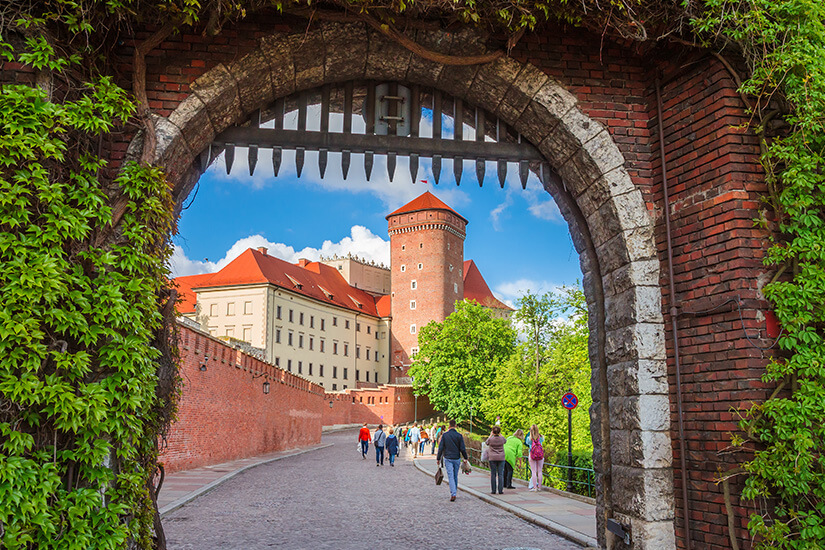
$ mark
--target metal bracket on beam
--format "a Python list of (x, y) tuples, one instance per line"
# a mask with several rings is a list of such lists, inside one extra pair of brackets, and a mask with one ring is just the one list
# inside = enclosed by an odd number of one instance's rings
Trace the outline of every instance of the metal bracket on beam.
[(626, 545), (630, 545), (631, 541), (630, 531), (629, 527), (625, 526), (612, 518), (608, 518), (607, 521), (606, 526), (609, 531), (614, 534), (621, 538)]

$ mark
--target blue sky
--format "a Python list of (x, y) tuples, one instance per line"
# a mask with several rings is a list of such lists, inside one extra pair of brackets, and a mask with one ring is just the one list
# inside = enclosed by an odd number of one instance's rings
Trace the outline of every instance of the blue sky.
[(216, 158), (186, 202), (188, 208), (182, 213), (171, 266), (174, 276), (216, 271), (249, 247), (268, 246), (269, 253), (293, 262), (302, 256), (315, 261), (322, 255), (353, 253), (374, 261), (389, 264), (389, 240), (385, 215), (428, 190), (469, 220), (464, 257), (475, 261), (496, 296), (511, 304), (526, 290), (542, 293), (562, 284), (574, 284), (581, 276), (579, 262), (566, 225), (550, 195), (544, 191), (536, 177), (531, 175), (526, 191), (522, 189), (512, 164), (504, 190), (497, 183), (495, 163), (488, 163), (484, 186), (480, 189), (476, 180), (474, 162), (466, 161), (461, 185), (456, 187), (450, 159), (443, 162), (440, 184), (435, 185), (429, 160), (422, 158), (416, 183), (411, 182), (407, 160), (400, 157), (393, 182), (388, 179), (385, 157), (376, 156), (371, 181), (365, 179), (362, 155), (354, 155), (347, 181), (342, 178), (339, 155), (330, 153), (325, 179), (320, 178), (316, 153), (308, 152), (302, 178), (296, 178), (294, 154), (286, 151), (279, 176), (274, 178), (270, 151), (261, 150), (255, 176), (249, 176), (246, 149), (238, 148), (232, 172), (227, 176), (223, 157)]

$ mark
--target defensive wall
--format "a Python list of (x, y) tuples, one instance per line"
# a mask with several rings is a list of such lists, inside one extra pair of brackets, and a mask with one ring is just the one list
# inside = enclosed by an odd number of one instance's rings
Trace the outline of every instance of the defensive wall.
[[(416, 408), (416, 400), (410, 386), (384, 386), (326, 394), (323, 387), (249, 355), (206, 333), (178, 324), (182, 388), (177, 417), (164, 443), (159, 459), (167, 472), (190, 469), (263, 454), (319, 444), (323, 426), (367, 423), (371, 425), (413, 421)], [(426, 397), (419, 397), (417, 407), (419, 418), (433, 413)]]
[[(216, 134), (276, 98), (331, 82), (370, 78), (434, 86), (499, 115), (536, 145), (562, 177), (565, 184), (547, 188), (557, 199), (581, 257), (591, 321), (594, 406), (591, 410), (599, 485), (599, 537), (602, 547), (623, 548), (621, 541), (605, 530), (606, 519), (615, 518), (631, 531), (632, 548), (688, 547), (685, 516), (689, 509), (692, 548), (731, 549), (731, 532), (741, 548), (751, 546), (746, 526), (755, 504), (740, 501), (741, 478), (731, 479), (731, 529), (719, 474), (736, 466), (740, 457), (725, 453), (740, 410), (766, 398), (772, 390), (759, 380), (768, 360), (767, 308), (761, 288), (773, 275), (762, 264), (768, 233), (752, 220), (772, 217), (760, 205), (766, 190), (756, 137), (746, 128), (749, 120), (732, 74), (717, 58), (697, 48), (619, 43), (569, 27), (546, 25), (525, 36), (505, 59), (484, 66), (450, 67), (424, 61), (361, 24), (306, 20), (271, 13), (226, 26), (214, 37), (197, 28), (171, 36), (146, 56), (149, 106), (158, 117), (158, 164), (165, 168), (179, 201), (197, 180), (196, 157)], [(261, 392), (262, 377), (249, 381), (263, 366), (224, 367), (221, 343), (197, 335), (211, 356), (206, 371), (200, 371), (194, 343), (182, 345), (184, 389), (180, 418), (205, 423), (197, 443), (217, 461), (226, 440), (214, 435), (235, 428), (224, 414), (231, 407), (248, 412), (278, 394), (307, 416), (289, 416), (288, 410), (264, 412), (271, 431), (248, 436), (248, 449), (293, 445), (328, 419), (353, 422), (339, 395), (330, 409), (325, 393), (299, 388), (300, 379), (273, 371), (271, 394)], [(464, 31), (410, 29), (411, 37), (424, 46), (452, 56), (487, 51), (486, 39)], [(147, 27), (119, 45), (111, 57), (111, 71), (130, 89), (134, 46), (157, 30)], [(139, 145), (130, 126), (114, 133), (102, 149), (112, 171)], [(35, 83), (34, 71), (6, 62), (0, 80)], [(664, 166), (668, 174), (672, 237), (668, 241), (664, 213)], [(677, 390), (674, 336), (679, 336), (682, 391)], [(226, 404), (227, 386), (235, 389), (242, 406)], [(197, 441), (172, 429), (169, 441)], [(537, 242), (536, 253), (541, 253), (541, 235), (530, 235)], [(673, 249), (672, 279), (667, 245)], [(675, 334), (670, 320), (678, 312)]]

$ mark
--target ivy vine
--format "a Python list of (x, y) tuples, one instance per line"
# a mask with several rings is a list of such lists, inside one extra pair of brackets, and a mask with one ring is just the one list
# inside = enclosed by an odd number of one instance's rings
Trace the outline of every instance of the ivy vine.
[[(151, 24), (162, 29), (137, 49), (142, 56), (175, 29), (193, 25), (206, 34), (219, 33), (222, 25), (268, 7), (305, 16), (325, 9), (347, 17), (356, 14), (395, 40), (410, 42), (397, 28), (417, 20), (479, 24), (509, 38), (501, 43), (511, 48), (522, 32), (552, 18), (597, 32), (646, 44), (670, 40), (740, 57), (750, 69), (739, 89), (750, 105), (754, 131), (760, 136), (769, 192), (764, 203), (771, 213), (759, 221), (775, 235), (765, 261), (777, 274), (764, 290), (782, 324), (781, 354), (769, 363), (763, 380), (777, 385), (769, 400), (752, 406), (732, 442), (745, 452), (742, 467), (721, 477), (746, 475), (743, 497), (759, 505), (748, 525), (760, 548), (802, 549), (825, 547), (825, 199), (825, 7), (820, 0), (332, 0), (323, 2), (271, 0), (8, 0), (0, 9), (0, 58), (35, 69), (36, 84), (3, 84), (0, 93), (0, 480), (0, 543), (7, 548), (112, 548), (165, 546), (153, 501), (157, 438), (173, 416), (176, 382), (172, 306), (166, 264), (174, 212), (162, 171), (150, 165), (153, 133), (141, 74), (142, 58), (136, 58), (135, 101), (107, 75), (103, 51), (133, 26)], [(127, 163), (114, 178), (105, 177), (107, 165), (99, 151), (113, 127), (141, 123), (150, 144), (138, 163)]]

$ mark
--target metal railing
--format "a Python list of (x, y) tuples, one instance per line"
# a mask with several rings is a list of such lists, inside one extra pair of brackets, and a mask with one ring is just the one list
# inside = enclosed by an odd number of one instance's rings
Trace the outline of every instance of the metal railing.
[[(593, 498), (595, 494), (595, 471), (589, 468), (571, 467), (564, 465), (545, 463), (542, 470), (543, 478), (542, 485)], [(531, 475), (528, 458), (524, 456), (517, 458), (513, 475), (514, 479), (529, 481)], [(489, 464), (480, 460), (481, 450), (468, 446), (467, 451), (471, 464), (482, 469), (489, 470)]]

